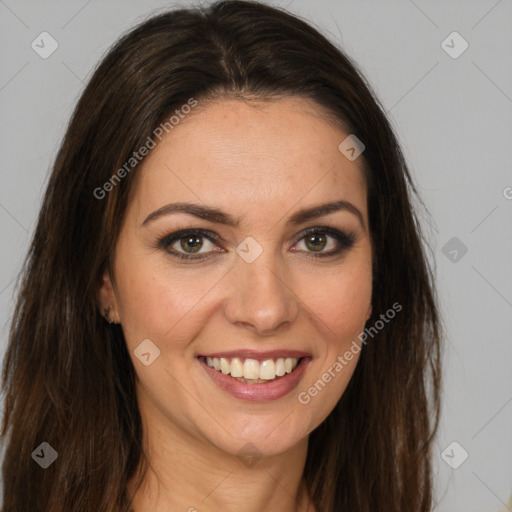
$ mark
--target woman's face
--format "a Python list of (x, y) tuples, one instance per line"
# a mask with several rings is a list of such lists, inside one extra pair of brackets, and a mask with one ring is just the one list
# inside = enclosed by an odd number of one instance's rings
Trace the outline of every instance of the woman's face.
[[(175, 436), (237, 455), (248, 446), (265, 456), (282, 453), (300, 442), (327, 417), (343, 393), (359, 360), (358, 337), (371, 311), (372, 262), (366, 203), (366, 190), (359, 158), (351, 161), (337, 148), (348, 135), (322, 120), (320, 108), (308, 100), (293, 97), (257, 105), (235, 100), (220, 100), (195, 110), (179, 122), (145, 158), (124, 220), (114, 258), (114, 289), (105, 273), (100, 294), (102, 306), (114, 305), (114, 318), (120, 322), (136, 372), (139, 406), (148, 426), (163, 436)], [(337, 208), (320, 208), (343, 200)], [(190, 231), (173, 238), (181, 229)], [(343, 357), (349, 351), (353, 358)]]

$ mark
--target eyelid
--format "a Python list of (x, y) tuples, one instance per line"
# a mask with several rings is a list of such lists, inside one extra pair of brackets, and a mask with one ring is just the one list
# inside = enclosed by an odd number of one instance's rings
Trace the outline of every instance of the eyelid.
[[(355, 239), (355, 233), (348, 231), (341, 230), (327, 226), (318, 225), (316, 226), (308, 227), (298, 233), (294, 239), (294, 244), (301, 240), (306, 236), (310, 234), (317, 234), (315, 233), (325, 234), (335, 239), (339, 242), (343, 242), (343, 238), (345, 238), (347, 242), (349, 241), (353, 242)], [(338, 240), (341, 236), (342, 240)]]
[(202, 236), (206, 238), (212, 242), (217, 244), (224, 241), (222, 237), (214, 232), (200, 228), (178, 228), (178, 229), (160, 238), (158, 242), (158, 247), (165, 248), (169, 246), (173, 243), (188, 235), (198, 235)]

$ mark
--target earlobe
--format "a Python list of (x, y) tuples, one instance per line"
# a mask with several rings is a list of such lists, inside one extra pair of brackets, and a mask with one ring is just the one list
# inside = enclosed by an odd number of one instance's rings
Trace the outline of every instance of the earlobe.
[(115, 323), (120, 323), (115, 292), (110, 275), (109, 270), (106, 268), (101, 276), (98, 288), (98, 299), (100, 312), (110, 324)]
[(115, 323), (111, 318), (110, 316), (113, 311), (113, 306), (108, 306), (110, 307), (105, 308), (103, 313), (105, 318), (110, 324)]
[(366, 320), (368, 320), (370, 317), (372, 313), (372, 304), (370, 304), (368, 311)]

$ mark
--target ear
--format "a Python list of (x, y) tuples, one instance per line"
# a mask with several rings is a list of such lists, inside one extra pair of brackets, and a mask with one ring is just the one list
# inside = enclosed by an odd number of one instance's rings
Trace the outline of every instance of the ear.
[(120, 323), (120, 321), (118, 305), (112, 281), (108, 268), (105, 269), (100, 279), (100, 282), (98, 288), (98, 299), (101, 315), (105, 317), (105, 308), (109, 309), (107, 321), (115, 323)]
[(366, 320), (368, 320), (370, 317), (372, 313), (372, 304), (370, 304), (368, 311)]

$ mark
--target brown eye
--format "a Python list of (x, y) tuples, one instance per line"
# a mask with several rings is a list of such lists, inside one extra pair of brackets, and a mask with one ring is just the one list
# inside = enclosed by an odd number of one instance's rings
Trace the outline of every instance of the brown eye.
[[(215, 242), (221, 239), (213, 233), (201, 230), (182, 230), (177, 232), (167, 235), (158, 242), (158, 247), (165, 250), (174, 257), (181, 259), (203, 259), (215, 251)], [(203, 247), (204, 251), (200, 252)], [(212, 247), (208, 247), (209, 243)], [(206, 239), (206, 248), (205, 246)]]
[(180, 241), (180, 247), (187, 252), (189, 248), (194, 253), (199, 251), (203, 244), (201, 237), (192, 235), (188, 235), (181, 238)]
[(333, 256), (337, 255), (353, 246), (355, 241), (356, 236), (353, 232), (348, 234), (329, 227), (315, 227), (313, 228), (308, 228), (299, 240), (299, 244), (303, 242), (306, 248), (305, 252), (311, 257), (317, 258)]
[(312, 234), (314, 235), (309, 235), (305, 238), (305, 242), (308, 248), (315, 252), (322, 251), (325, 247), (327, 242), (325, 236), (321, 234)]

